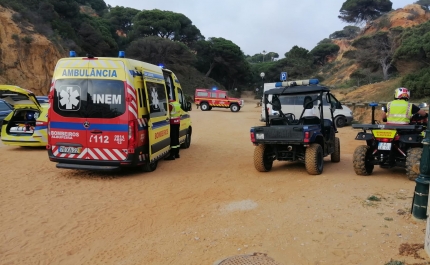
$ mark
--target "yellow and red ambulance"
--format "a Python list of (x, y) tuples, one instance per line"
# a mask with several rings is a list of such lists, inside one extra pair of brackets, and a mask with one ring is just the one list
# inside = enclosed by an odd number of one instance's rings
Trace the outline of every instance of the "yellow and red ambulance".
[(48, 142), (47, 147), (50, 161), (57, 163), (57, 168), (96, 170), (114, 170), (122, 167), (139, 166), (145, 171), (152, 171), (156, 169), (159, 160), (167, 155), (170, 150), (169, 98), (181, 103), (180, 143), (183, 148), (188, 148), (191, 143), (192, 125), (190, 116), (188, 112), (191, 108), (191, 102), (186, 102), (179, 81), (173, 72), (155, 65), (140, 61), (126, 58), (123, 51), (119, 51), (119, 57), (95, 57), (90, 55), (86, 57), (77, 57), (75, 52), (71, 50), (69, 58), (62, 58), (57, 62), (54, 72), (49, 95)]
[(219, 90), (216, 88), (211, 89), (201, 88), (196, 88), (194, 98), (194, 103), (200, 106), (201, 111), (210, 111), (213, 107), (222, 108), (229, 108), (233, 112), (238, 112), (244, 104), (244, 100), (237, 98), (228, 97), (228, 92), (223, 90)]

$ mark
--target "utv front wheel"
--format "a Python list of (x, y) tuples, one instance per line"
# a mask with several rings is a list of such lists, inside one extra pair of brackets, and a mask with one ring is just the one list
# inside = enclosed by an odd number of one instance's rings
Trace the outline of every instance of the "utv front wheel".
[(357, 175), (361, 175), (364, 176), (369, 175), (373, 172), (374, 166), (374, 165), (370, 163), (371, 157), (369, 151), (369, 146), (365, 145), (359, 145), (355, 150), (353, 156), (353, 164), (354, 170)]
[(340, 162), (340, 139), (337, 137), (335, 137), (334, 146), (334, 151), (331, 155), (331, 161), (334, 162)]
[(323, 167), (324, 163), (323, 158), (323, 151), (321, 145), (320, 145), (316, 143), (310, 145), (310, 146), (306, 148), (305, 157), (305, 166), (308, 173), (309, 174), (314, 175), (318, 175), (322, 173), (323, 171)]
[(420, 163), (421, 158), (422, 154), (422, 148), (411, 148), (407, 151), (406, 164), (406, 174), (408, 179), (413, 181), (418, 177), (419, 173), (418, 173), (413, 170), (413, 166), (418, 163)]
[(256, 145), (254, 152), (254, 165), (257, 171), (262, 172), (267, 172), (271, 170), (273, 164), (273, 160), (270, 156), (269, 152), (269, 148), (267, 145), (261, 144), (257, 146)]

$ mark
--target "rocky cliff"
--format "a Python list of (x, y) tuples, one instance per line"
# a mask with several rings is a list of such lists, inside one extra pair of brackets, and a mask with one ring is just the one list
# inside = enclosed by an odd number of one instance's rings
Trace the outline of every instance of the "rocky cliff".
[(0, 84), (5, 84), (16, 85), (33, 91), (38, 95), (43, 95), (47, 93), (51, 80), (53, 70), (58, 59), (65, 56), (63, 51), (63, 55), (50, 40), (43, 36), (35, 33), (31, 25), (19, 24), (15, 23), (12, 19), (13, 11), (0, 6)]
[[(340, 49), (336, 57), (330, 59), (331, 62), (335, 62), (336, 73), (323, 82), (329, 86), (334, 86), (337, 84), (343, 83), (348, 80), (351, 73), (358, 69), (359, 65), (351, 64), (349, 59), (343, 58), (344, 52), (355, 48), (350, 45), (354, 40), (367, 35), (371, 35), (378, 31), (388, 31), (390, 28), (401, 27), (405, 28), (415, 26), (426, 22), (430, 20), (430, 13), (425, 11), (419, 4), (411, 4), (393, 11), (367, 24), (356, 38), (352, 40), (342, 39), (336, 39), (332, 41), (340, 47)], [(416, 62), (402, 61), (395, 62), (395, 66), (401, 75), (405, 75), (418, 69), (423, 66)]]

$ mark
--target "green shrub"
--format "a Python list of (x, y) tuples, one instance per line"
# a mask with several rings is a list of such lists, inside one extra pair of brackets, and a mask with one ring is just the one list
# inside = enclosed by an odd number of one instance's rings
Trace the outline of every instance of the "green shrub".
[(29, 44), (33, 42), (34, 40), (35, 39), (31, 36), (28, 35), (22, 38), (22, 39), (25, 43)]
[(412, 73), (404, 77), (401, 82), (401, 86), (404, 87), (408, 88), (411, 92), (411, 99), (417, 99), (426, 97), (430, 95), (430, 66), (429, 68), (425, 68), (415, 73)]
[(12, 39), (17, 40), (15, 41), (19, 40), (19, 38), (18, 34), (12, 34)]

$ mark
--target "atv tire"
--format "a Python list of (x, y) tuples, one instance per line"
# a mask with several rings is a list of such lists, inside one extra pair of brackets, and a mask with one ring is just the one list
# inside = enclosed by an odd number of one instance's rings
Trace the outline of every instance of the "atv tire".
[(335, 137), (334, 146), (334, 151), (331, 155), (331, 162), (340, 162), (340, 139), (337, 137)]
[(407, 151), (406, 164), (406, 175), (409, 180), (413, 181), (418, 177), (419, 173), (418, 173), (413, 170), (413, 166), (418, 163), (420, 163), (421, 158), (422, 154), (422, 148), (411, 148)]
[(262, 172), (267, 172), (271, 170), (273, 165), (273, 161), (268, 155), (269, 151), (269, 147), (267, 145), (261, 144), (257, 146), (256, 146), (254, 150), (254, 165), (257, 171)]
[(318, 175), (322, 173), (324, 164), (323, 157), (323, 151), (321, 145), (320, 145), (316, 143), (310, 145), (310, 146), (306, 148), (305, 157), (305, 166), (308, 173), (309, 174), (314, 175)]
[(374, 166), (373, 164), (370, 164), (370, 159), (369, 146), (365, 145), (359, 145), (355, 150), (353, 156), (353, 164), (354, 170), (357, 175), (361, 175), (364, 176), (369, 175), (373, 172)]

